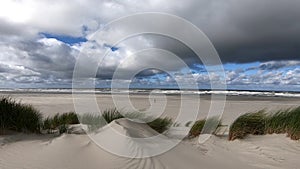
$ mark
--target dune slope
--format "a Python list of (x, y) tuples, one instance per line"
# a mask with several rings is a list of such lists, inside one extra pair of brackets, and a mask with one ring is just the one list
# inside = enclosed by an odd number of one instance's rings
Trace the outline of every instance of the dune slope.
[[(126, 158), (115, 155), (101, 148), (86, 135), (63, 135), (59, 137), (43, 136), (18, 134), (10, 136), (2, 136), (0, 142), (0, 169), (14, 169), (18, 168), (29, 169), (100, 169), (180, 169), (184, 168), (193, 169), (221, 169), (241, 168), (245, 169), (266, 168), (278, 169), (281, 168), (296, 168), (299, 163), (297, 159), (300, 149), (300, 144), (281, 135), (276, 135), (260, 137), (251, 137), (243, 141), (238, 141), (229, 142), (223, 138), (212, 137), (205, 143), (200, 145), (196, 144), (196, 140), (184, 141), (174, 148), (167, 152), (154, 157), (142, 158)], [(157, 133), (146, 125), (132, 122), (124, 119), (118, 119), (95, 134), (95, 138), (108, 138), (111, 130), (117, 131), (124, 135), (139, 138), (155, 136)], [(129, 146), (135, 151), (136, 146), (140, 145), (132, 138), (128, 137), (127, 139), (115, 140), (110, 142), (111, 145), (121, 148), (125, 146)], [(139, 153), (143, 153), (143, 149), (139, 149)], [(155, 147), (155, 144), (151, 146)]]

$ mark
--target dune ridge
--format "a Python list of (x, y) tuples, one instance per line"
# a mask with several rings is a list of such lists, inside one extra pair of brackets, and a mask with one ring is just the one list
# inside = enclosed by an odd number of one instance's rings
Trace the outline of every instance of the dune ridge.
[[(64, 134), (58, 137), (39, 135), (32, 135), (18, 134), (16, 135), (1, 137), (0, 163), (1, 169), (13, 169), (17, 168), (32, 169), (53, 169), (51, 168), (64, 169), (68, 168), (77, 169), (85, 168), (90, 169), (98, 168), (109, 169), (141, 169), (145, 168), (150, 169), (178, 169), (187, 168), (192, 169), (204, 168), (208, 169), (229, 168), (257, 169), (262, 168), (270, 168), (274, 169), (285, 168), (296, 168), (298, 162), (297, 155), (300, 150), (300, 146), (299, 142), (290, 140), (282, 135), (255, 136), (251, 136), (244, 140), (238, 140), (230, 142), (225, 139), (214, 136), (209, 140), (203, 144), (198, 144), (197, 139), (184, 141), (174, 148), (169, 151), (157, 156), (145, 158), (128, 158), (122, 157), (112, 154), (101, 148), (86, 135)], [(130, 121), (126, 119), (118, 119), (94, 134), (100, 138), (107, 136), (106, 134), (112, 130), (116, 130), (126, 136), (133, 136), (136, 138), (150, 137), (159, 134), (146, 125)], [(144, 153), (140, 150), (136, 150), (136, 141), (130, 137), (126, 139), (116, 140), (110, 144), (119, 148), (130, 147), (134, 153)], [(278, 153), (280, 151), (285, 153)]]

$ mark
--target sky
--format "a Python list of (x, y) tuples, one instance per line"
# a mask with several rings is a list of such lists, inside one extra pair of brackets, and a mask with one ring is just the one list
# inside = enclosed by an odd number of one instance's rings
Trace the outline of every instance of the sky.
[[(267, 90), (300, 91), (300, 0), (294, 0), (194, 0), (146, 0), (142, 1), (134, 0), (76, 0), (72, 1), (64, 0), (7, 0), (0, 2), (0, 88), (71, 88), (74, 67), (81, 51), (92, 43), (90, 40), (94, 32), (105, 27), (105, 25), (118, 18), (144, 12), (160, 12), (175, 15), (187, 20), (204, 32), (214, 46), (224, 66), (227, 89), (250, 90)], [(177, 80), (189, 82), (191, 77), (195, 80), (199, 88), (210, 88), (210, 82), (219, 80), (217, 76), (209, 77), (206, 68), (191, 49), (181, 42), (171, 38), (158, 35), (145, 34), (129, 38), (116, 45), (110, 44), (106, 39), (116, 36), (119, 31), (127, 31), (144, 25), (135, 25), (135, 27), (121, 27), (117, 30), (107, 31), (105, 37), (96, 50), (105, 51), (110, 50), (109, 54), (102, 59), (95, 77), (96, 87), (110, 87), (112, 79), (120, 83), (130, 81), (131, 87), (142, 88), (172, 88), (177, 87)], [(155, 53), (133, 54), (146, 48), (157, 48), (166, 50), (175, 54), (187, 64), (192, 76), (188, 76), (186, 68), (181, 66), (174, 59)], [(172, 72), (167, 72), (157, 69), (144, 69), (131, 79), (125, 73), (138, 70), (145, 62), (154, 64), (167, 63), (167, 69)], [(113, 78), (115, 70), (120, 67), (125, 76)]]

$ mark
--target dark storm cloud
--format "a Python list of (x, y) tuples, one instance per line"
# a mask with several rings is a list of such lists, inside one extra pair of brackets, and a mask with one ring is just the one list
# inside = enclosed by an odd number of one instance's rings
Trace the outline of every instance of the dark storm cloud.
[(256, 70), (271, 71), (278, 70), (284, 68), (300, 67), (300, 61), (294, 60), (292, 61), (272, 61), (260, 63), (258, 66), (247, 68), (246, 71), (252, 70)]
[(223, 17), (219, 16), (219, 23), (214, 23), (207, 26), (200, 23), (199, 28), (203, 27), (203, 30), (208, 34), (219, 53), (223, 62), (243, 63), (259, 61), (284, 60), (300, 60), (300, 9), (300, 1), (296, 0), (289, 0), (285, 1), (281, 0), (276, 1), (272, 0), (265, 0), (261, 1), (257, 0), (246, 0), (240, 1), (236, 0), (232, 0), (228, 2), (224, 2), (224, 10)]
[[(294, 0), (282, 1), (266, 0), (262, 1), (258, 0), (231, 0), (229, 1), (220, 1), (204, 4), (208, 9), (201, 12), (204, 7), (197, 5), (204, 3), (194, 1), (194, 7), (198, 7), (200, 11), (187, 10), (179, 15), (190, 21), (201, 29), (209, 38), (217, 50), (223, 63), (240, 63), (278, 61), (295, 60), (300, 60), (300, 1)], [(193, 52), (189, 48), (177, 41), (170, 38), (155, 37), (147, 37), (152, 41), (154, 46), (169, 50), (173, 52), (184, 59), (187, 63), (200, 62)], [(193, 12), (195, 15), (190, 14)]]
[(30, 41), (20, 41), (16, 43), (10, 44), (11, 47), (18, 51), (22, 51), (22, 52), (27, 54), (19, 57), (27, 60), (25, 61), (30, 62), (31, 62), (30, 66), (39, 69), (58, 71), (66, 71), (73, 70), (75, 62), (75, 57), (73, 56), (77, 53), (72, 53), (72, 48), (66, 44), (65, 44), (54, 39), (43, 39), (39, 41), (32, 40)]
[[(300, 0), (290, 0), (286, 1), (280, 0), (276, 1), (272, 0), (238, 0), (220, 1), (191, 0), (186, 2), (187, 6), (180, 10), (170, 12), (184, 18), (196, 25), (208, 36), (217, 50), (223, 63), (239, 63), (260, 62), (275, 61), (300, 60)], [(179, 56), (190, 65), (200, 62), (193, 52), (185, 45), (171, 38), (164, 38), (151, 35), (143, 35), (151, 41), (153, 46), (168, 50)], [(168, 26), (168, 22), (163, 23), (153, 23), (159, 25), (164, 25)], [(169, 28), (169, 32), (177, 29), (175, 28)], [(143, 24), (132, 27), (143, 27)]]
[(276, 62), (268, 62), (260, 64), (259, 68), (262, 70), (275, 70), (286, 67), (293, 66), (300, 66), (300, 60), (299, 62), (293, 61), (280, 61)]
[(171, 52), (182, 59), (190, 68), (195, 68), (196, 65), (201, 63), (201, 61), (198, 56), (194, 53), (194, 51), (187, 46), (187, 45), (180, 41), (169, 37), (158, 35), (150, 35), (150, 34), (143, 37), (150, 39), (153, 43), (153, 47), (163, 49)]
[(77, 51), (73, 49), (69, 46), (65, 44), (54, 39), (24, 40), (16, 39), (13, 44), (11, 39), (11, 42), (2, 43), (0, 57), (2, 63), (0, 65), (0, 74), (4, 74), (12, 81), (16, 83), (29, 83), (30, 81), (33, 83), (46, 83), (55, 82), (61, 80), (68, 80), (72, 78), (73, 69), (75, 64), (75, 57)]
[[(115, 69), (114, 67), (108, 68), (107, 67), (103, 68), (100, 67), (97, 72), (96, 78), (103, 80), (110, 80), (112, 79), (115, 72), (116, 67)], [(135, 73), (135, 78), (146, 78), (154, 76), (160, 74), (166, 74), (166, 73), (160, 70), (156, 69), (146, 69), (141, 71), (136, 74)], [(126, 76), (123, 77), (124, 79), (128, 79), (128, 77)], [(122, 71), (126, 72), (127, 70), (125, 69)], [(122, 79), (123, 78), (121, 77), (118, 78)]]

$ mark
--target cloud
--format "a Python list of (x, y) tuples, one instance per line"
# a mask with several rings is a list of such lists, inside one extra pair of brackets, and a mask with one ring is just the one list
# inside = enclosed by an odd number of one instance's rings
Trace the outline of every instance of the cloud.
[(28, 83), (31, 79), (31, 83), (42, 82), (48, 83), (48, 80), (57, 81), (60, 79), (71, 79), (75, 63), (75, 56), (78, 51), (70, 46), (54, 39), (47, 39), (43, 38), (29, 41), (17, 40), (13, 42), (2, 43), (0, 47), (0, 74), (4, 75), (7, 80), (13, 81), (17, 83)]
[(259, 67), (259, 69), (264, 70), (275, 70), (288, 67), (295, 66), (300, 66), (300, 61), (268, 61), (270, 62), (265, 62), (260, 64)]
[[(21, 1), (0, 1), (0, 78), (12, 81), (19, 84), (32, 82), (49, 84), (58, 83), (69, 84), (71, 79), (74, 67), (79, 51), (90, 42), (74, 44), (64, 43), (54, 36), (50, 38), (40, 35), (43, 33), (60, 36), (90, 38), (93, 32), (115, 19), (140, 12), (164, 12), (174, 14), (184, 18), (193, 23), (206, 33), (216, 48), (223, 63), (233, 63), (237, 64), (257, 62), (261, 64), (254, 67), (249, 67), (244, 70), (226, 70), (228, 84), (235, 85), (258, 84), (291, 85), (299, 85), (299, 71), (300, 55), (299, 51), (300, 45), (300, 24), (299, 20), (300, 12), (300, 2), (296, 0), (283, 1), (263, 0), (246, 0), (242, 1), (236, 0), (223, 1), (193, 0), (182, 1), (178, 0), (167, 1), (151, 0), (142, 1), (132, 0), (118, 0), (114, 1), (106, 0), (99, 1), (95, 0), (87, 1), (76, 0), (71, 2), (67, 1), (56, 1), (46, 0), (42, 1), (25, 0)], [(109, 39), (117, 36), (119, 32), (145, 26), (141, 24), (133, 27), (120, 27), (119, 30), (107, 31), (98, 47), (101, 54), (113, 46), (113, 51), (101, 62), (97, 77), (106, 84), (118, 66), (123, 74), (121, 79), (127, 79), (128, 74), (140, 69), (144, 63), (163, 66), (168, 70), (179, 72), (184, 68), (174, 60), (158, 54), (146, 54), (128, 57), (138, 51), (150, 48), (158, 48), (167, 50), (179, 56), (192, 70), (199, 83), (206, 84), (210, 81), (200, 65), (201, 62), (191, 49), (182, 43), (171, 38), (155, 35), (144, 35), (125, 40), (116, 46), (108, 43)], [(137, 74), (137, 81), (145, 85), (147, 78), (152, 78), (152, 83), (166, 85), (175, 81), (167, 77), (165, 79), (157, 75), (164, 75), (163, 71), (155, 69), (147, 69)], [(188, 80), (185, 74), (178, 73), (175, 78)], [(262, 74), (249, 74), (250, 71), (257, 71)], [(153, 23), (156, 24), (168, 24), (167, 23)], [(214, 80), (219, 80), (215, 75)], [(94, 62), (100, 61), (94, 58)], [(89, 69), (90, 64), (85, 67)]]
[[(42, 1), (25, 0), (23, 1), (4, 1), (0, 3), (1, 8), (0, 16), (2, 25), (1, 30), (2, 34), (20, 34), (44, 32), (54, 33), (59, 35), (82, 36), (93, 32), (110, 21), (120, 17), (140, 12), (165, 12), (177, 15), (188, 20), (197, 26), (205, 32), (216, 47), (224, 63), (244, 63), (258, 61), (287, 60), (299, 60), (300, 28), (299, 19), (300, 13), (299, 7), (300, 3), (298, 0), (280, 1), (267, 0), (263, 1), (257, 0), (247, 0), (241, 1), (235, 0), (223, 1), (219, 0), (215, 1), (199, 0), (177, 1), (152, 1), (148, 0), (143, 2), (130, 0), (120, 1), (116, 1), (104, 0), (100, 2), (95, 0), (89, 1), (74, 1), (71, 3), (67, 1), (58, 1), (54, 3), (50, 0)], [(171, 49), (176, 51), (178, 44), (166, 43), (157, 40), (155, 43), (160, 46), (165, 43), (164, 48)], [(136, 28), (144, 25), (135, 25)], [(182, 53), (187, 50), (182, 49)]]
[[(265, 68), (261, 69), (256, 69), (256, 72), (251, 74), (247, 72), (250, 70), (255, 70), (253, 69), (247, 69), (244, 71), (226, 71), (227, 79), (227, 84), (232, 85), (259, 85), (262, 87), (267, 86), (271, 86), (279, 88), (284, 88), (288, 86), (292, 89), (291, 85), (299, 85), (300, 83), (299, 78), (300, 78), (299, 74), (300, 70), (297, 66), (296, 68), (286, 66), (283, 68), (289, 68), (289, 70), (279, 69), (278, 67), (274, 68), (270, 67), (270, 70)], [(257, 67), (259, 68), (265, 64), (261, 64)]]

